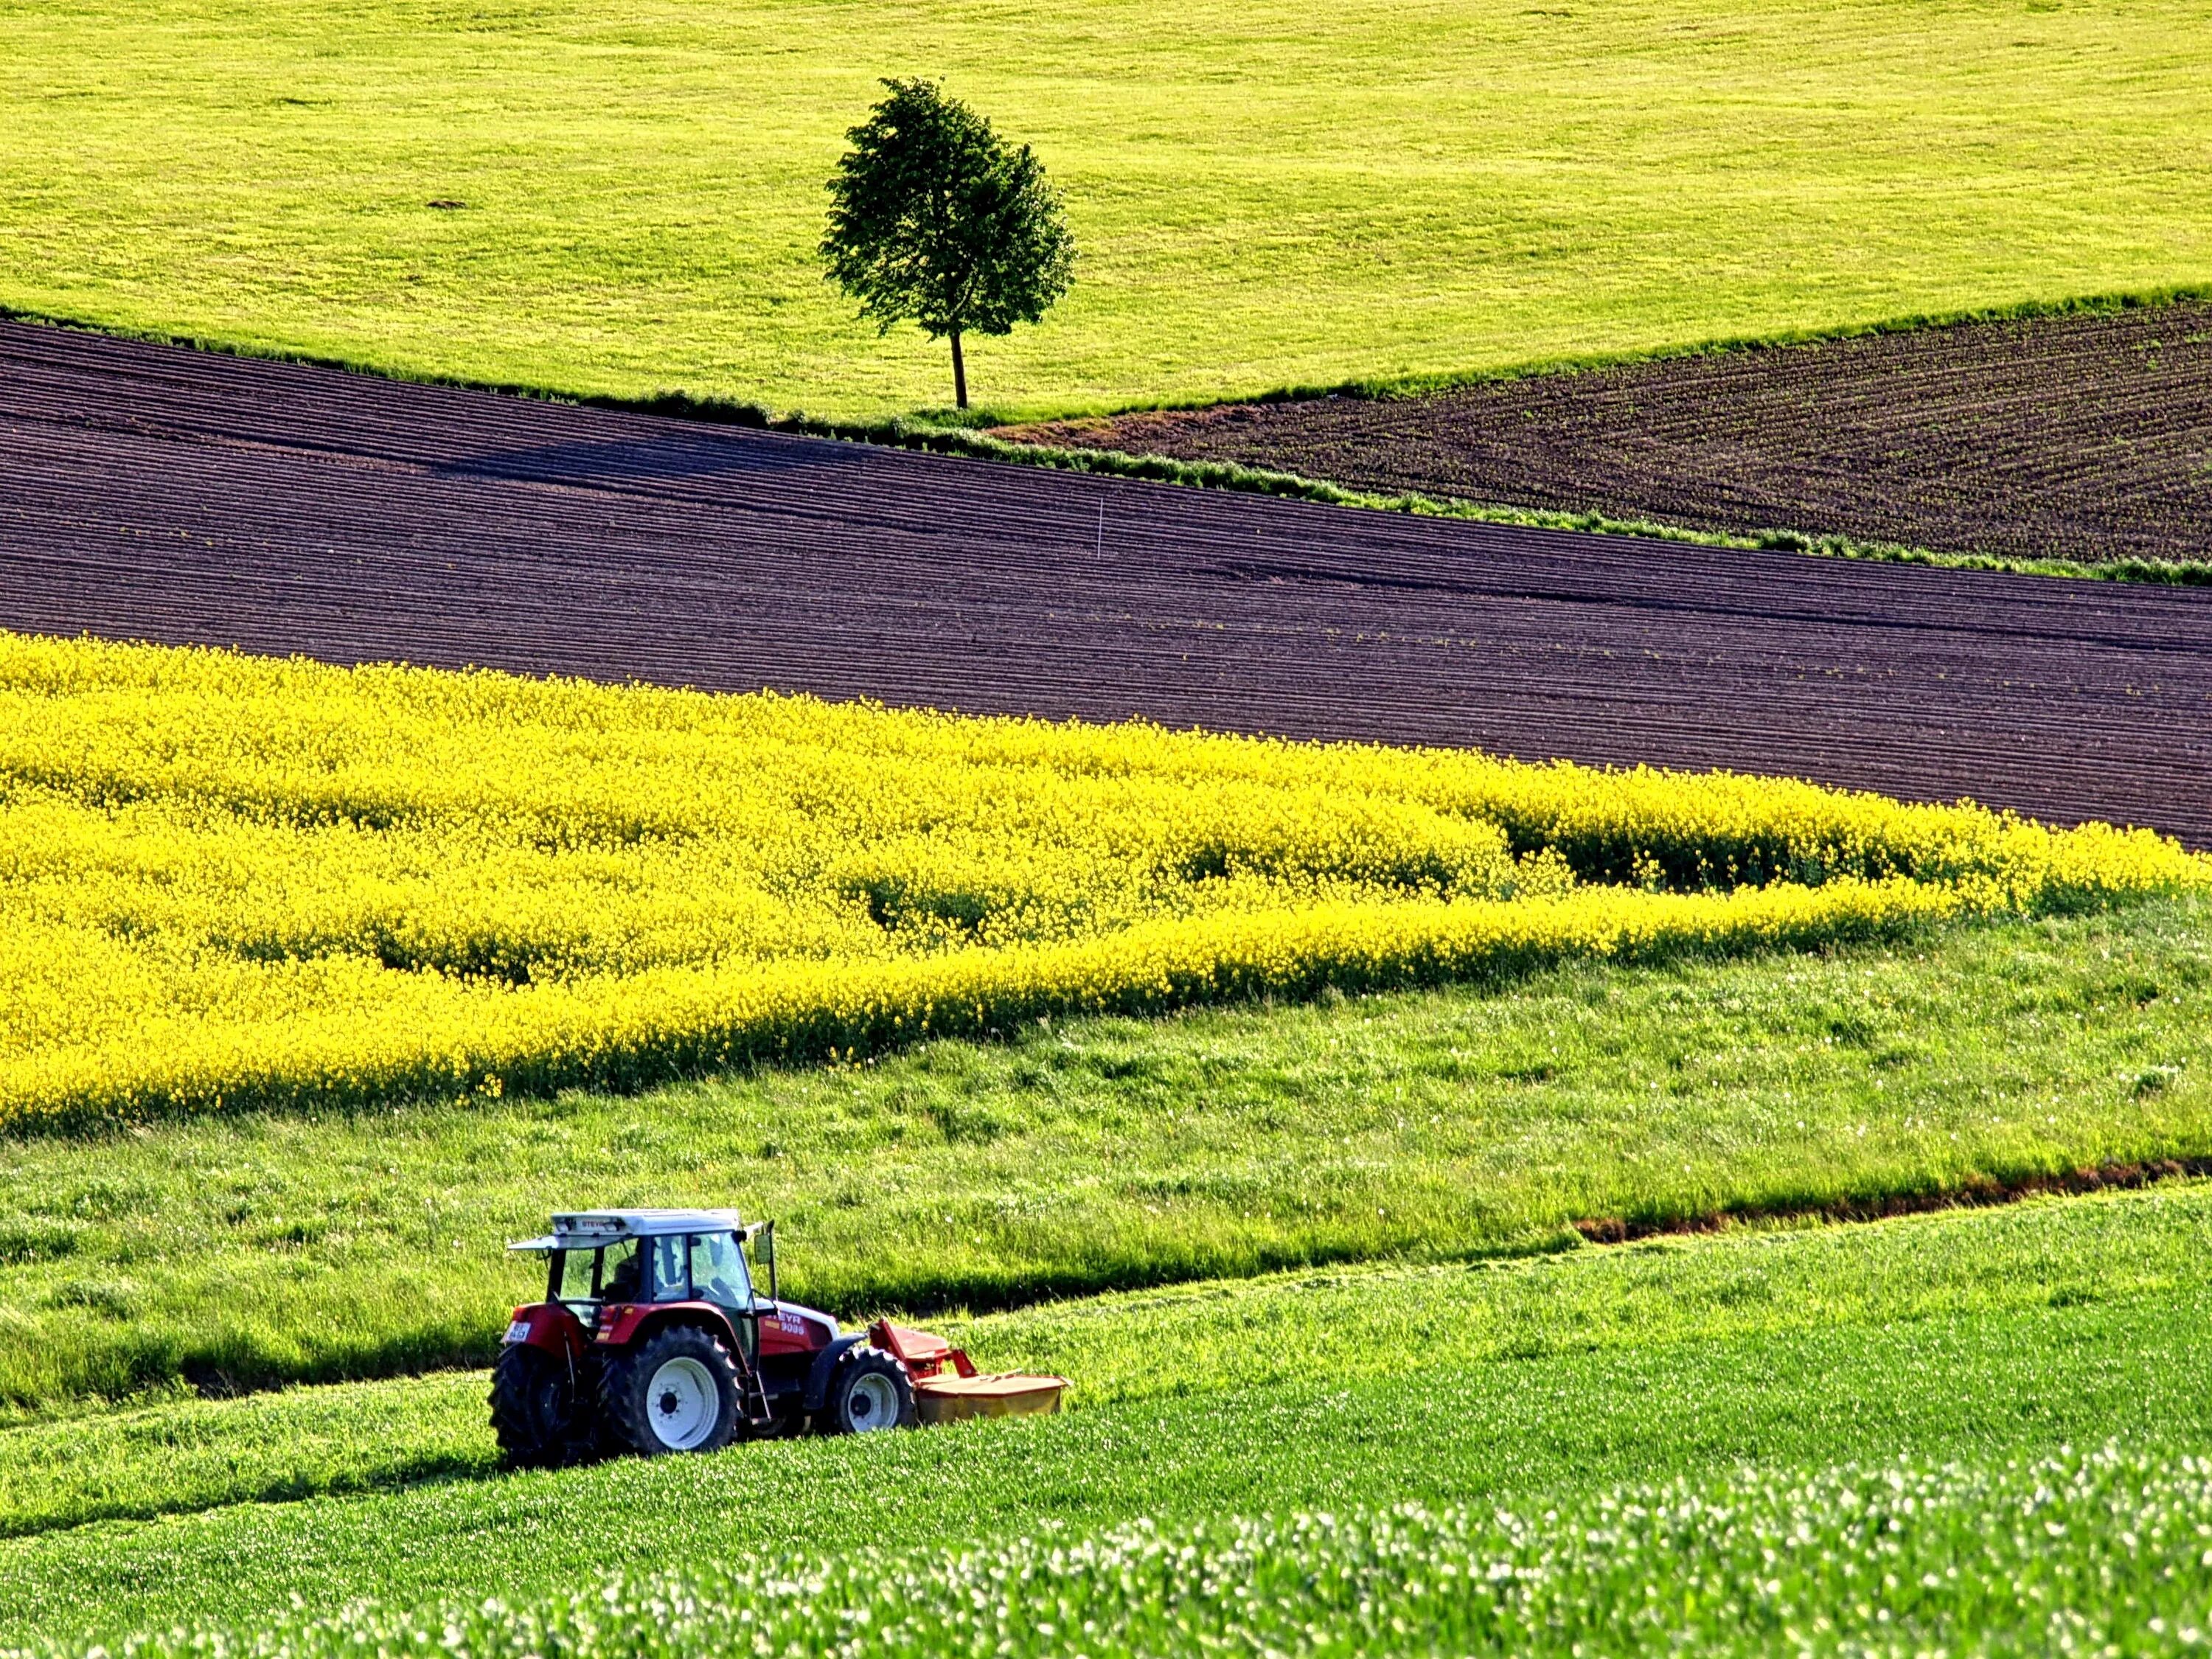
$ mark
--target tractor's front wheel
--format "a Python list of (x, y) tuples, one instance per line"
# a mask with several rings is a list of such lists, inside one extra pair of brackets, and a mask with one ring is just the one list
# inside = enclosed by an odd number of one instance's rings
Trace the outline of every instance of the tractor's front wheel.
[(573, 1367), (564, 1360), (533, 1346), (516, 1343), (503, 1349), (495, 1364), (489, 1402), (495, 1439), (511, 1465), (529, 1468), (560, 1468), (586, 1456), (593, 1437)]
[(831, 1379), (823, 1428), (832, 1434), (864, 1432), (915, 1425), (917, 1420), (913, 1384), (905, 1367), (890, 1355), (872, 1348), (858, 1347), (847, 1355)]
[(604, 1418), (619, 1441), (644, 1455), (717, 1450), (731, 1442), (739, 1425), (738, 1373), (723, 1346), (707, 1332), (693, 1327), (673, 1327), (659, 1332), (629, 1352), (609, 1358), (602, 1366), (600, 1396)]

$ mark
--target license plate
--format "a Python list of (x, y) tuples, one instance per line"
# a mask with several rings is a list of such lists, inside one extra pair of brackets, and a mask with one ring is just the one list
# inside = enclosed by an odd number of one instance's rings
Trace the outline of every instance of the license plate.
[(528, 1322), (519, 1319), (512, 1322), (506, 1333), (504, 1341), (509, 1345), (527, 1340), (530, 1329)]

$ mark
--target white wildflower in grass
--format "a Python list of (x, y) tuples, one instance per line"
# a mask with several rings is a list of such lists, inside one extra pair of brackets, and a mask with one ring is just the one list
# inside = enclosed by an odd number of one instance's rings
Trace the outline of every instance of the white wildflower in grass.
[[(2202, 1644), (2212, 1601), (2212, 1477), (2193, 1460), (2107, 1448), (2029, 1466), (1840, 1468), (1808, 1477), (1751, 1472), (1722, 1486), (1619, 1492), (1534, 1517), (1408, 1504), (1383, 1511), (1218, 1520), (1171, 1530), (1142, 1521), (1080, 1539), (1052, 1527), (1006, 1544), (890, 1555), (864, 1549), (824, 1561), (610, 1581), (542, 1604), (404, 1611), (357, 1606), (321, 1617), (305, 1608), (266, 1630), (177, 1632), (134, 1639), (117, 1659), (354, 1659), (415, 1653), (497, 1659), (737, 1659), (737, 1656), (1096, 1656), (1273, 1654), (1313, 1659), (1431, 1653), (1827, 1655), (2184, 1652)], [(2039, 1518), (2030, 1529), (2004, 1523), (2026, 1509)]]

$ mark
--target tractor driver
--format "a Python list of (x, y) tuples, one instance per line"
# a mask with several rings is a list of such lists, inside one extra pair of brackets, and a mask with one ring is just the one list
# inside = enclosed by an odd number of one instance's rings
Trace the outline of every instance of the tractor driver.
[(639, 1300), (642, 1256), (635, 1240), (609, 1247), (605, 1255), (600, 1297), (607, 1304), (632, 1303)]

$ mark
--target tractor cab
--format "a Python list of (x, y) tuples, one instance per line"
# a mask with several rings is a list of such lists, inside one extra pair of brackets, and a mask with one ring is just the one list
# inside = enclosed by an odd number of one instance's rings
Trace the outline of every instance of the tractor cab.
[[(549, 1258), (546, 1304), (566, 1310), (593, 1341), (622, 1341), (654, 1316), (685, 1308), (713, 1326), (726, 1322), (728, 1337), (745, 1355), (758, 1355), (760, 1319), (775, 1316), (773, 1223), (747, 1225), (735, 1212), (632, 1211), (556, 1215), (552, 1234), (510, 1246), (513, 1250), (542, 1252)], [(765, 1301), (757, 1295), (745, 1245), (760, 1243), (770, 1291)], [(836, 1336), (835, 1322), (821, 1315), (828, 1339)]]

